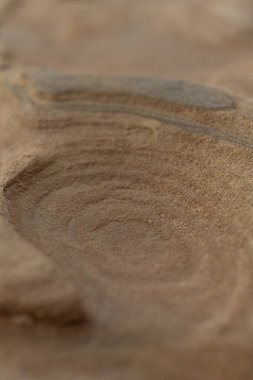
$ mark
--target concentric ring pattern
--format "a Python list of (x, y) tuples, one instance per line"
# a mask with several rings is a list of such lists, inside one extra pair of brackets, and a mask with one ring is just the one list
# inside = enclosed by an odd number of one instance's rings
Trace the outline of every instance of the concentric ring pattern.
[[(159, 111), (161, 116), (153, 118), (145, 102), (145, 113), (138, 104), (138, 112), (131, 112), (134, 108), (133, 101), (129, 112), (125, 104), (121, 107), (105, 102), (94, 110), (94, 104), (81, 108), (80, 99), (75, 105), (71, 96), (71, 101), (65, 105), (71, 108), (68, 112), (61, 101), (43, 100), (52, 114), (50, 132), (38, 129), (39, 143), (44, 145), (44, 155), (35, 159), (6, 185), (5, 191), (10, 219), (21, 233), (36, 244), (42, 251), (51, 256), (63, 267), (71, 272), (82, 291), (84, 302), (98, 320), (117, 319), (125, 323), (144, 321), (166, 327), (177, 336), (198, 332), (221, 329), (231, 326), (238, 315), (246, 320), (249, 314), (249, 306), (243, 300), (253, 292), (252, 269), (252, 206), (253, 202), (250, 158), (252, 153), (250, 148), (233, 142), (217, 129), (214, 133), (195, 133), (179, 126), (166, 110)], [(59, 108), (71, 115), (63, 128), (54, 128), (52, 120), (57, 107), (56, 124), (59, 118)], [(220, 111), (206, 110), (221, 118), (230, 111)], [(184, 122), (194, 124), (193, 118), (183, 115)], [(196, 115), (201, 114), (202, 109), (191, 106)], [(205, 127), (211, 130), (212, 126), (207, 123)], [(78, 112), (78, 123), (74, 120)]]

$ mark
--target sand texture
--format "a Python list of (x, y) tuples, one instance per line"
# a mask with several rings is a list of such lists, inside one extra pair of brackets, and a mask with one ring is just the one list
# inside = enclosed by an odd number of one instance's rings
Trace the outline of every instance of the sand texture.
[(67, 380), (71, 379), (132, 380), (166, 379), (175, 380), (249, 380), (253, 372), (253, 313), (251, 301), (253, 294), (253, 265), (252, 261), (253, 205), (253, 121), (252, 30), (253, 8), (251, 1), (214, 1), (209, 4), (197, 0), (183, 1), (44, 0), (0, 1), (0, 187), (0, 380)]
[[(253, 139), (252, 120), (253, 110), (250, 103), (215, 89), (179, 81), (64, 76), (53, 71), (3, 71), (1, 82), (1, 124), (3, 133), (2, 146), (2, 213), (21, 238), (51, 259), (76, 286), (86, 317), (86, 329), (93, 328), (92, 339), (102, 332), (110, 339), (123, 339), (121, 344), (127, 355), (136, 354), (133, 373), (138, 370), (143, 378), (162, 372), (183, 376), (178, 362), (193, 355), (193, 360), (210, 350), (222, 349), (222, 355), (230, 355), (233, 344), (250, 353), (253, 335), (251, 297), (253, 292), (252, 271), (252, 155)], [(161, 349), (160, 360), (172, 351), (175, 357), (171, 364), (161, 363), (157, 367), (138, 359), (139, 352), (148, 357)], [(119, 354), (116, 349), (104, 353), (107, 362), (107, 354), (115, 364)], [(120, 371), (130, 371), (128, 365)]]

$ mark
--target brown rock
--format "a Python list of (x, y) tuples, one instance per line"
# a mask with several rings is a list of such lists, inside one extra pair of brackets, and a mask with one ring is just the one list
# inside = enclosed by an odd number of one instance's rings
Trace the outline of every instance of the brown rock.
[[(0, 67), (34, 66), (90, 75), (161, 76), (165, 81), (78, 79), (43, 72), (11, 71), (1, 76), (0, 148), (1, 184), (7, 190), (1, 200), (0, 237), (0, 378), (6, 380), (90, 378), (107, 379), (250, 379), (252, 371), (251, 272), (251, 242), (252, 104), (252, 2), (248, 0), (216, 0), (209, 3), (198, 0), (121, 0), (0, 0)], [(216, 90), (187, 85), (177, 79), (184, 79), (225, 89), (234, 94), (232, 98)], [(88, 181), (79, 180), (79, 167)], [(45, 197), (43, 189), (48, 187), (53, 190)], [(63, 223), (57, 219), (63, 208)], [(73, 239), (76, 246), (66, 248)], [(86, 212), (82, 218), (79, 211), (85, 208)], [(78, 294), (82, 294), (83, 311)], [(38, 193), (44, 200), (38, 203)]]
[[(2, 127), (4, 149), (2, 155), (2, 211), (22, 237), (55, 262), (73, 281), (80, 290), (80, 296), (90, 321), (86, 331), (78, 327), (80, 340), (72, 344), (75, 330), (61, 338), (70, 343), (72, 352), (68, 359), (68, 372), (78, 374), (83, 373), (103, 378), (160, 378), (201, 379), (204, 373), (207, 379), (241, 379), (253, 369), (247, 358), (251, 355), (252, 325), (251, 317), (252, 273), (251, 253), (252, 247), (252, 107), (250, 103), (215, 89), (174, 81), (63, 76), (52, 72), (26, 71), (3, 73), (1, 81)], [(43, 331), (41, 338), (34, 332), (29, 332), (27, 338), (18, 328), (14, 339), (31, 340), (32, 346), (41, 345), (36, 354), (42, 351), (45, 361), (46, 337), (50, 332)], [(55, 349), (64, 357), (68, 354), (58, 346), (61, 340), (54, 340)], [(50, 368), (61, 374), (55, 355)], [(47, 372), (39, 360), (40, 372), (35, 371), (38, 379)], [(23, 364), (30, 349), (29, 344), (20, 360)], [(27, 320), (14, 320), (15, 324), (28, 324)], [(235, 355), (240, 358), (238, 362), (230, 364)], [(28, 367), (28, 374), (34, 371), (31, 362)]]

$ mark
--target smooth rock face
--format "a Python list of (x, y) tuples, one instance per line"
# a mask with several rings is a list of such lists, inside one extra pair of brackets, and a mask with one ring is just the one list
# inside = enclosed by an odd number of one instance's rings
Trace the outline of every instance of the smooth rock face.
[[(73, 77), (40, 71), (5, 71), (0, 78), (2, 108), (0, 125), (3, 137), (2, 161), (2, 213), (23, 239), (49, 258), (75, 283), (88, 318), (87, 331), (80, 330), (79, 341), (75, 344), (65, 334), (62, 341), (70, 341), (76, 357), (69, 356), (69, 366), (77, 373), (128, 379), (167, 378), (194, 379), (203, 378), (203, 372), (206, 379), (239, 379), (253, 369), (247, 358), (252, 352), (251, 344), (253, 336), (251, 299), (253, 286), (252, 277), (252, 159), (253, 152), (252, 111), (250, 104), (217, 90), (181, 82), (110, 78)], [(30, 339), (45, 347), (44, 338), (38, 338), (35, 333)], [(240, 355), (240, 366), (236, 370), (232, 361), (234, 355)], [(99, 369), (95, 363), (101, 357)], [(158, 363), (153, 365), (154, 354)], [(58, 349), (59, 340), (53, 344)], [(68, 355), (63, 349), (61, 355)]]
[(73, 73), (98, 75), (155, 76), (173, 79), (180, 79), (224, 87), (233, 92), (238, 92), (252, 97), (253, 88), (252, 29), (253, 5), (251, 0), (214, 0), (210, 2), (199, 0), (118, 0), (0, 0), (0, 65), (28, 66), (59, 69)]

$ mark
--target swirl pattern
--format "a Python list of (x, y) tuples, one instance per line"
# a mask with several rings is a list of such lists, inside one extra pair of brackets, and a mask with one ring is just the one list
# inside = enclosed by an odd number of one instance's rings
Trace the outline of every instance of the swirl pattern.
[[(248, 321), (250, 306), (243, 301), (253, 291), (252, 262), (252, 167), (250, 163), (252, 138), (245, 138), (250, 121), (246, 120), (243, 126), (234, 102), (223, 93), (217, 94), (208, 88), (201, 99), (201, 91), (186, 84), (162, 86), (159, 100), (159, 85), (153, 87), (138, 80), (118, 88), (113, 81), (91, 84), (89, 79), (78, 86), (76, 81), (58, 79), (49, 86), (49, 79), (44, 81), (38, 76), (39, 83), (27, 84), (27, 77), (13, 87), (18, 97), (25, 91), (26, 102), (34, 113), (24, 120), (32, 120), (37, 155), (5, 185), (4, 191), (9, 217), (19, 231), (62, 266), (71, 272), (82, 292), (85, 305), (99, 321), (118, 321), (122, 324), (145, 324), (168, 329), (173, 336), (220, 331), (232, 326), (237, 315)], [(239, 135), (236, 128), (238, 122), (245, 133)], [(24, 124), (24, 133), (32, 133)], [(184, 95), (180, 104), (180, 90)], [(195, 90), (198, 95), (194, 104)], [(173, 87), (177, 93), (173, 98)]]

